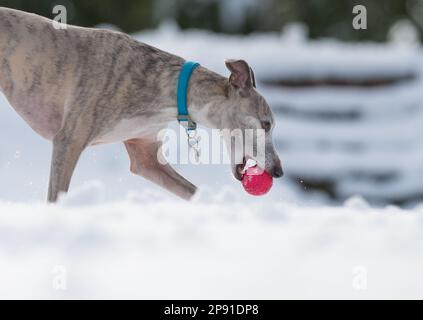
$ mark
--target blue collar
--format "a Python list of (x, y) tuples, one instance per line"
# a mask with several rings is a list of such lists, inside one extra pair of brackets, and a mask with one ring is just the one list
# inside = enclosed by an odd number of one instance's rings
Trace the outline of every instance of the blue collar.
[(188, 113), (187, 100), (187, 96), (189, 81), (193, 71), (199, 66), (199, 63), (188, 61), (183, 64), (178, 80), (177, 95), (178, 122), (187, 130), (195, 130), (197, 126), (195, 122), (191, 118)]

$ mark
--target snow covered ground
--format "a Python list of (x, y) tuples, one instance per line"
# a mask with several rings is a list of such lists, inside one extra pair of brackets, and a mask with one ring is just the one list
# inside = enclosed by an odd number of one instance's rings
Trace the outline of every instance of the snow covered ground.
[[(270, 194), (261, 198), (248, 197), (232, 177), (228, 166), (178, 166), (178, 170), (200, 187), (200, 193), (189, 203), (179, 200), (129, 172), (129, 161), (122, 145), (92, 147), (84, 153), (74, 176), (71, 193), (57, 205), (45, 205), (51, 146), (34, 134), (10, 107), (4, 97), (0, 97), (0, 241), (0, 298), (164, 298), (169, 299), (228, 298), (423, 298), (423, 255), (423, 206), (416, 203), (403, 210), (391, 205), (374, 208), (356, 194), (413, 193), (423, 189), (420, 177), (423, 169), (421, 161), (422, 82), (418, 79), (413, 82), (374, 90), (316, 88), (312, 89), (277, 89), (260, 84), (260, 89), (278, 113), (278, 127), (275, 137), (287, 172), (295, 171), (299, 175), (316, 174), (339, 177), (341, 194), (348, 199), (342, 206), (334, 206), (325, 195), (301, 189), (301, 184), (284, 179), (277, 181)], [(422, 58), (419, 49), (367, 44), (352, 46), (327, 40), (305, 44), (296, 30), (284, 35), (256, 35), (246, 38), (216, 35), (196, 31), (182, 33), (168, 25), (159, 30), (135, 35), (139, 39), (194, 60), (225, 74), (223, 59), (229, 57), (245, 57), (254, 67), (258, 78), (274, 79), (296, 75), (311, 77), (352, 74), (400, 76), (420, 70)], [(316, 105), (343, 112), (352, 105), (366, 115), (360, 123), (333, 122), (329, 127), (315, 120), (304, 121), (277, 110), (282, 105), (307, 112), (314, 112)], [(355, 182), (342, 174), (358, 165), (364, 170), (378, 168), (399, 172), (400, 179), (391, 184), (375, 185), (365, 181)], [(366, 142), (365, 151), (353, 157), (344, 148), (316, 148), (325, 136), (329, 142)]]
[[(80, 207), (69, 204), (58, 206), (48, 206), (36, 204), (1, 203), (0, 228), (0, 298), (120, 298), (211, 299), (352, 298), (423, 298), (423, 280), (421, 276), (423, 265), (423, 234), (423, 208), (407, 211), (392, 207), (378, 210), (369, 208), (359, 199), (351, 199), (344, 208), (298, 206), (281, 202), (263, 203), (205, 199), (198, 199), (189, 205), (182, 202), (133, 199), (114, 203)], [(95, 195), (99, 190), (94, 187), (88, 192)]]

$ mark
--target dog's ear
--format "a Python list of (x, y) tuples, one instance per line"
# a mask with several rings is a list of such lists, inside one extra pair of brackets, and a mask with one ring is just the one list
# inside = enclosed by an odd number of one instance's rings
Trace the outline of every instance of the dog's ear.
[(250, 68), (252, 83), (253, 87), (256, 88), (256, 82), (255, 75), (251, 67)]
[(231, 73), (229, 80), (230, 83), (237, 88), (245, 89), (246, 88), (252, 88), (255, 84), (254, 74), (246, 61), (242, 60), (237, 60), (229, 59), (225, 61), (226, 66)]

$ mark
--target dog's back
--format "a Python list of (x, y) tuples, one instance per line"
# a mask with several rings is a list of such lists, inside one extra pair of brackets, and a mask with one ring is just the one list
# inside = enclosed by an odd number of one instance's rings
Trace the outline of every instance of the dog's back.
[[(47, 139), (51, 140), (60, 128), (64, 114), (68, 112), (68, 108), (78, 108), (82, 103), (73, 99), (82, 100), (84, 105), (92, 104), (105, 109), (98, 117), (97, 121), (101, 121), (101, 114), (121, 113), (125, 111), (105, 110), (120, 105), (120, 107), (139, 105), (141, 100), (147, 110), (157, 96), (156, 92), (163, 83), (174, 82), (173, 75), (183, 62), (181, 58), (137, 41), (123, 33), (106, 30), (77, 27), (68, 25), (66, 29), (56, 29), (52, 20), (37, 15), (0, 7), (0, 88), (15, 109), (33, 129)], [(121, 96), (126, 92), (131, 92), (131, 95)]]
[(60, 37), (50, 20), (36, 15), (5, 8), (0, 8), (0, 88), (15, 109), (33, 129), (46, 138), (50, 138), (60, 127), (60, 123), (63, 115), (66, 93), (73, 71), (69, 66), (75, 55), (69, 45), (69, 32), (63, 31)]
[(83, 97), (98, 94), (104, 94), (104, 88), (100, 87), (115, 75), (108, 70), (120, 59), (121, 65), (132, 53), (131, 46), (134, 42), (130, 37), (123, 34), (105, 30), (92, 29), (69, 26), (65, 29), (55, 29), (53, 21), (37, 15), (6, 8), (0, 8), (0, 88), (15, 109), (33, 129), (47, 139), (51, 139), (60, 128), (63, 116), (66, 111), (66, 102), (73, 96)]
[[(3, 87), (10, 85), (10, 80), (16, 83), (31, 82), (32, 79), (21, 79), (20, 74), (31, 69), (32, 73), (42, 67), (44, 75), (47, 79), (60, 78), (74, 78), (74, 74), (79, 71), (75, 66), (91, 72), (95, 67), (105, 67), (105, 61), (104, 56), (111, 54), (116, 46), (121, 46), (130, 41), (130, 37), (124, 34), (106, 30), (84, 28), (68, 25), (63, 29), (56, 29), (52, 20), (33, 14), (11, 9), (0, 7), (0, 66), (7, 69), (3, 71), (3, 80), (8, 81)], [(11, 76), (10, 71), (14, 76), (10, 79), (4, 79), (4, 77)], [(54, 85), (58, 79), (54, 79), (49, 85)], [(63, 83), (59, 83), (57, 87), (63, 87)]]

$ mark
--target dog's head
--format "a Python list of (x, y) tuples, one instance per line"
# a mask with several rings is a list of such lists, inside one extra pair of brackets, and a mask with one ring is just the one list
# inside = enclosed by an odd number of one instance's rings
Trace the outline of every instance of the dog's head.
[[(275, 123), (273, 115), (269, 106), (263, 97), (256, 91), (255, 78), (253, 71), (244, 60), (226, 60), (225, 63), (231, 74), (228, 81), (227, 98), (228, 107), (225, 110), (223, 119), (221, 119), (222, 128), (228, 129), (233, 132), (242, 133), (243, 143), (239, 143), (239, 139), (234, 135), (224, 135), (231, 157), (232, 171), (236, 179), (241, 180), (242, 176), (241, 171), (248, 159), (252, 159), (256, 161), (260, 167), (264, 169), (272, 176), (276, 178), (282, 177), (283, 173), (280, 160), (276, 152), (273, 144), (272, 133)], [(252, 148), (248, 148), (246, 141), (252, 142)], [(252, 139), (248, 139), (249, 135)]]

